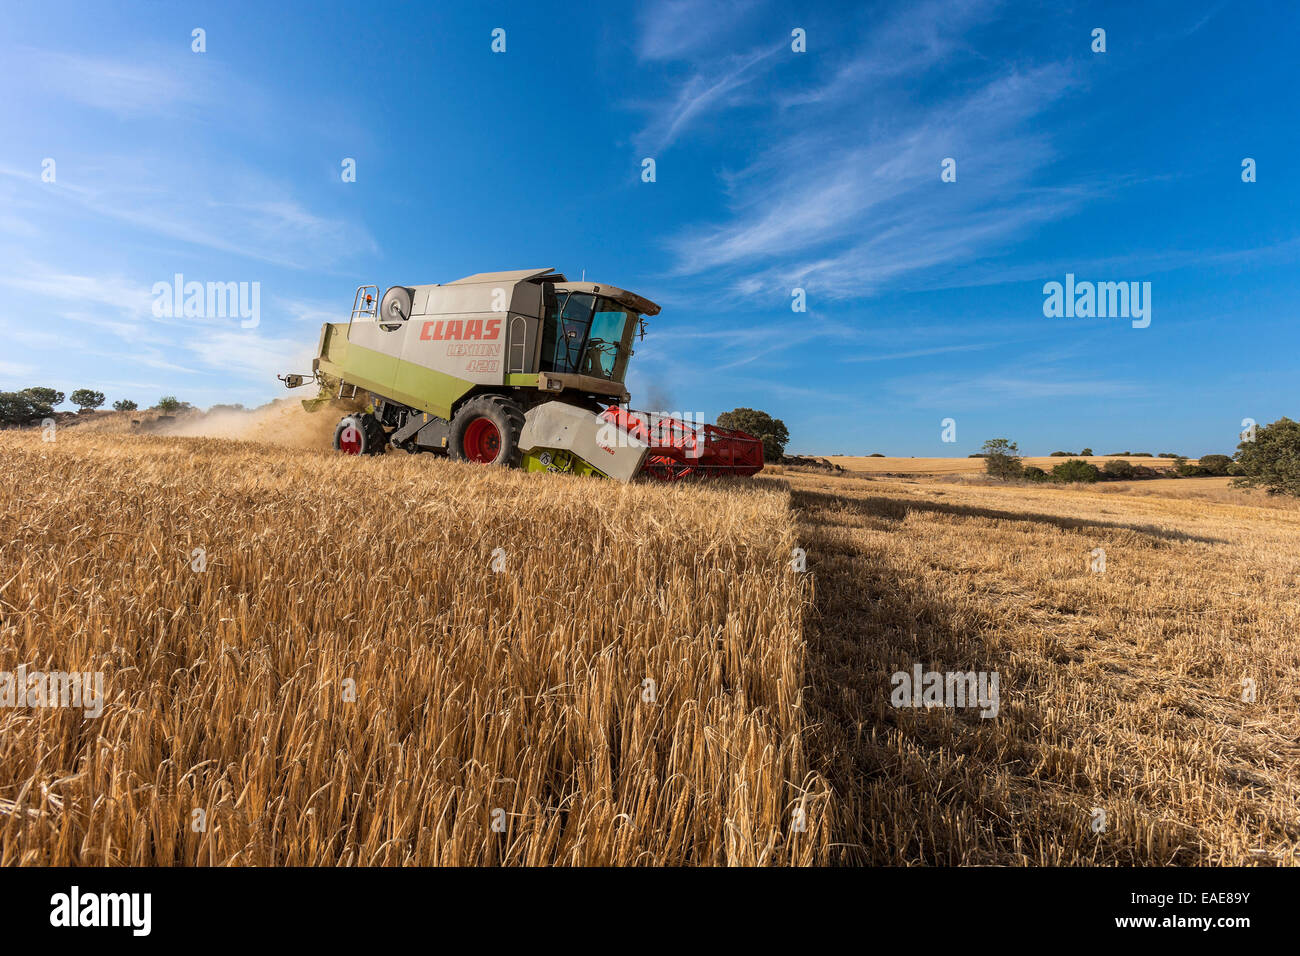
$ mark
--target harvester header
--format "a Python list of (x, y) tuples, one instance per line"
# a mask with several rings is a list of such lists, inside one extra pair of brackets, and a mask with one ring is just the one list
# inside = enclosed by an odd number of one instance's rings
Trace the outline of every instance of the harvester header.
[(320, 386), (318, 397), (302, 402), (309, 412), (365, 392), (365, 411), (344, 416), (335, 429), (335, 448), (351, 455), (377, 454), (391, 448), (445, 455), (461, 461), (611, 477), (626, 481), (640, 475), (670, 480), (697, 474), (753, 475), (763, 468), (761, 441), (746, 433), (628, 409), (629, 395), (624, 384), (634, 340), (645, 335), (645, 317), (659, 314), (658, 305), (632, 292), (603, 283), (573, 282), (550, 268), (475, 274), (449, 283), (390, 287), (381, 296), (376, 285), (358, 287), (348, 322), (324, 324), (311, 374), (279, 376), (290, 388), (313, 382)]

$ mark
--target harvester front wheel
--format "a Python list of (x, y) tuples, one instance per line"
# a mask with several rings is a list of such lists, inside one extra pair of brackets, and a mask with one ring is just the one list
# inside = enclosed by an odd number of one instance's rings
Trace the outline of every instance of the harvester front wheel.
[(368, 414), (352, 414), (343, 417), (336, 427), (333, 441), (335, 449), (349, 455), (378, 455), (384, 452), (387, 442), (387, 436), (377, 419)]
[(454, 460), (486, 464), (517, 466), (519, 461), (518, 441), (525, 419), (522, 409), (515, 403), (500, 395), (481, 395), (470, 400), (458, 410), (452, 419), (449, 438), (449, 453)]

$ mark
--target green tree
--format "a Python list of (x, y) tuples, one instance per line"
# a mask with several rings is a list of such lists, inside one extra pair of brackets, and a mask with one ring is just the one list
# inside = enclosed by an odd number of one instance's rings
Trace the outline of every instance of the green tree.
[(1004, 438), (988, 440), (982, 444), (981, 451), (985, 457), (986, 472), (989, 476), (1006, 481), (1021, 477), (1023, 469), (1021, 459), (1017, 456), (1018, 448), (1016, 443)]
[(126, 400), (124, 399), (113, 402), (113, 408), (118, 411), (134, 411), (138, 408), (137, 403), (131, 400)]
[(182, 407), (182, 403), (174, 396), (169, 395), (161, 397), (155, 407), (162, 411), (170, 413), (178, 410)]
[(1199, 467), (1205, 475), (1220, 477), (1228, 475), (1233, 461), (1230, 456), (1219, 454), (1205, 455), (1199, 459)]
[(51, 410), (64, 402), (65, 397), (63, 392), (47, 387), (33, 387), (22, 390), (24, 394), (31, 396), (36, 403), (43, 406), (48, 406)]
[(1051, 471), (1053, 481), (1062, 483), (1073, 482), (1085, 482), (1089, 483), (1098, 481), (1100, 476), (1099, 470), (1096, 466), (1081, 459), (1074, 458), (1055, 466)]
[(1284, 416), (1277, 421), (1257, 429), (1254, 442), (1243, 441), (1238, 446), (1235, 469), (1240, 475), (1231, 484), (1240, 487), (1262, 487), (1270, 493), (1300, 496), (1300, 424)]
[(1134, 474), (1134, 466), (1130, 463), (1122, 459), (1105, 462), (1102, 471), (1106, 478), (1116, 480), (1123, 480), (1132, 478)]
[(747, 408), (737, 408), (719, 415), (717, 423), (720, 427), (739, 430), (762, 440), (765, 460), (769, 462), (778, 461), (784, 454), (784, 450), (790, 436), (787, 428), (782, 420), (774, 418), (764, 411)]
[(81, 412), (87, 412), (99, 407), (105, 402), (105, 395), (101, 392), (84, 388), (75, 390), (70, 394), (70, 399), (74, 404), (78, 405)]
[(1173, 473), (1180, 477), (1192, 477), (1200, 475), (1201, 472), (1198, 466), (1190, 465), (1186, 457), (1181, 455), (1174, 455), (1172, 458), (1174, 464), (1173, 469)]
[(1083, 448), (1080, 455), (1084, 457), (1093, 457), (1093, 450), (1090, 448)]
[(53, 410), (49, 405), (40, 403), (27, 391), (20, 392), (0, 392), (0, 424), (15, 425), (25, 425), (35, 420), (44, 418), (53, 414)]
[(1028, 466), (1023, 469), (1022, 475), (1024, 479), (1031, 482), (1043, 482), (1049, 480), (1049, 476), (1042, 468), (1035, 466)]

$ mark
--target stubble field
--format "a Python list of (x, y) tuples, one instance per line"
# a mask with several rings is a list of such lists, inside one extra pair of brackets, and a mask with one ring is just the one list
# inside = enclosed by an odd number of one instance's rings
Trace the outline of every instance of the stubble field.
[[(798, 530), (816, 580), (816, 610), (807, 620), (810, 745), (835, 792), (846, 858), (872, 863), (1095, 864), (1292, 864), (1300, 850), (1300, 587), (1300, 508), (1228, 489), (1212, 478), (1207, 498), (1194, 490), (1200, 479), (1173, 481), (1166, 497), (1147, 487), (1161, 482), (1055, 488), (788, 475)], [(892, 708), (889, 676), (919, 663), (936, 671), (990, 671), (1000, 674), (1001, 706), (996, 719), (982, 719), (975, 710)]]
[[(504, 472), (394, 453), (372, 461), (227, 439), (69, 433), (51, 443), (13, 432), (0, 459), (0, 671), (102, 671), (106, 701), (102, 716), (33, 705), (0, 708), (0, 862), (193, 865), (538, 864), (1295, 864), (1298, 846), (1300, 509), (1223, 490), (1229, 500), (1066, 488), (1019, 488), (771, 470), (756, 480), (666, 487)], [(890, 674), (923, 668), (999, 673), (1000, 713), (891, 707)], [(806, 573), (791, 569), (793, 549), (806, 551)], [(1095, 548), (1105, 549), (1105, 572), (1090, 570)]]

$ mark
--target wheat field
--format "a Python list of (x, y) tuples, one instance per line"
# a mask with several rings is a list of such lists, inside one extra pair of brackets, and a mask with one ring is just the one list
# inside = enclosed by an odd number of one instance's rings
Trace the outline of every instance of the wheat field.
[[(9, 432), (0, 461), (0, 670), (102, 671), (106, 702), (101, 716), (37, 706), (0, 708), (0, 862), (11, 865), (366, 865), (1295, 864), (1300, 846), (1300, 636), (1300, 508), (1192, 480), (1081, 487), (1017, 487), (770, 470), (755, 479), (669, 486), (526, 474), (390, 453), (375, 460), (225, 438), (125, 435), (66, 428), (49, 444), (36, 433)], [(890, 675), (914, 667), (998, 672), (1002, 707), (994, 720), (972, 711), (891, 707)], [(1096, 548), (1105, 549), (1105, 571), (1090, 569)], [(1254, 701), (1242, 700), (1243, 678), (1258, 686)]]
[(802, 636), (806, 581), (787, 568), (793, 533), (786, 495), (771, 485), (665, 488), (509, 472), (396, 454), (364, 460), (227, 440), (81, 435), (70, 430), (51, 443), (15, 432), (1, 457), (4, 502), (0, 517), (0, 670), (103, 671), (107, 705), (99, 718), (57, 708), (0, 709), (0, 863), (263, 865), (386, 864), (812, 864), (828, 859), (828, 790), (802, 752)]

